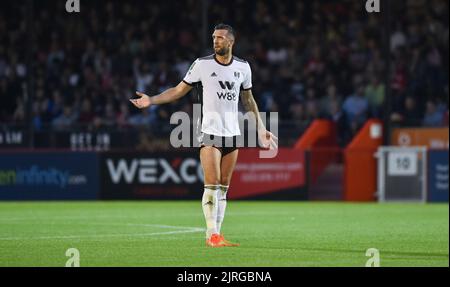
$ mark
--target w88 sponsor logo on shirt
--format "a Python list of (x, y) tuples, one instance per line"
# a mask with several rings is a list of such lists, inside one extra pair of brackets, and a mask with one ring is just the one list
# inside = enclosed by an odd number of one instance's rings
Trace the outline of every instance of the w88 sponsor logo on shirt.
[(222, 100), (235, 101), (237, 100), (237, 97), (236, 92), (234, 88), (235, 86), (235, 82), (223, 81), (219, 81), (219, 83), (221, 87), (223, 90), (217, 93), (218, 98)]

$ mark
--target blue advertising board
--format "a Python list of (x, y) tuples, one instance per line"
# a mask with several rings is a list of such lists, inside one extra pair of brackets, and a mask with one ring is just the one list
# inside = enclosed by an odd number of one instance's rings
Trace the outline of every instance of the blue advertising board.
[(448, 202), (449, 198), (449, 154), (448, 150), (444, 151), (438, 150), (429, 150), (428, 169), (428, 202)]
[(0, 152), (0, 200), (80, 200), (97, 199), (99, 191), (98, 160), (98, 155), (94, 152)]

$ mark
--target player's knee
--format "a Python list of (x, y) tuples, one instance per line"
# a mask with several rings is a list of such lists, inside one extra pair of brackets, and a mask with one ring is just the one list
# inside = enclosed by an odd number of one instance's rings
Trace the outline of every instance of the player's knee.
[(220, 180), (220, 185), (224, 186), (228, 186), (230, 185), (231, 177), (222, 177)]
[(220, 178), (212, 177), (209, 178), (205, 177), (205, 182), (204, 180), (205, 185), (217, 185), (217, 186), (221, 184), (220, 180), (218, 179)]

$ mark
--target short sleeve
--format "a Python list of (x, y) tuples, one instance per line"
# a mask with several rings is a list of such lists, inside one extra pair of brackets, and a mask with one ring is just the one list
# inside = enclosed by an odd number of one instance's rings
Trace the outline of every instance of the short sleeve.
[(245, 90), (250, 90), (252, 87), (252, 74), (251, 69), (249, 64), (247, 62), (247, 65), (246, 72), (244, 76), (244, 80), (242, 84), (242, 89)]
[(200, 79), (200, 74), (199, 61), (197, 58), (197, 60), (193, 62), (185, 76), (183, 80), (186, 84), (191, 85), (196, 82), (198, 82), (202, 79)]

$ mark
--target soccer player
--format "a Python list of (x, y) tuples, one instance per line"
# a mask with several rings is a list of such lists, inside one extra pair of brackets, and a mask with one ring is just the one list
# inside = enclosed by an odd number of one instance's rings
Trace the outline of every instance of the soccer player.
[(263, 148), (277, 149), (277, 137), (266, 129), (259, 114), (258, 108), (251, 91), (252, 86), (251, 69), (249, 63), (232, 55), (232, 51), (235, 40), (234, 30), (230, 25), (220, 24), (215, 27), (212, 35), (214, 54), (209, 56), (197, 59), (191, 66), (183, 80), (175, 87), (170, 88), (158, 95), (150, 97), (140, 92), (136, 92), (138, 98), (129, 100), (138, 108), (147, 108), (151, 105), (159, 105), (174, 101), (184, 96), (194, 87), (199, 87), (202, 105), (201, 134), (199, 138), (200, 146), (200, 159), (204, 175), (204, 191), (202, 199), (202, 206), (207, 228), (206, 233), (206, 245), (212, 247), (223, 247), (240, 245), (228, 242), (220, 232), (225, 213), (227, 202), (227, 193), (238, 155), (238, 149), (236, 145), (236, 136), (240, 135), (238, 119), (238, 102), (240, 96), (246, 111), (251, 111), (257, 127), (259, 142)]

